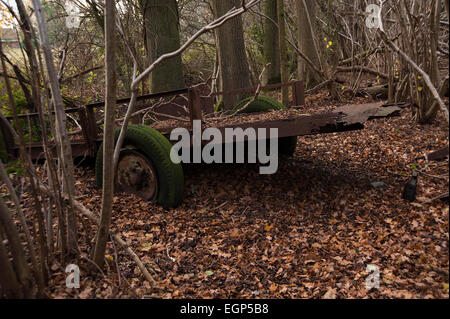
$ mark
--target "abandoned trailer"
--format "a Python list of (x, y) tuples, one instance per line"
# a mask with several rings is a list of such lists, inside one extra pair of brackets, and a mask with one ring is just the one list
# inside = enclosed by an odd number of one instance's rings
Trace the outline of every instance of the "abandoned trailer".
[[(271, 174), (276, 172), (278, 156), (291, 156), (295, 150), (298, 136), (321, 134), (363, 129), (366, 121), (377, 118), (396, 115), (404, 105), (388, 105), (383, 102), (338, 107), (330, 112), (315, 114), (302, 114), (304, 102), (304, 89), (302, 80), (293, 82), (263, 86), (260, 90), (272, 90), (287, 87), (292, 89), (292, 100), (286, 106), (274, 99), (264, 96), (246, 98), (234, 107), (231, 116), (218, 117), (214, 111), (214, 97), (239, 93), (246, 93), (254, 97), (257, 87), (216, 93), (206, 96), (202, 95), (199, 87), (147, 95), (138, 97), (138, 101), (146, 102), (162, 98), (171, 98), (168, 102), (158, 104), (154, 111), (160, 119), (156, 125), (129, 125), (115, 176), (116, 191), (133, 193), (147, 200), (154, 201), (166, 208), (178, 207), (184, 199), (184, 187), (183, 170), (181, 164), (190, 162), (193, 155), (193, 163), (202, 163), (201, 154), (207, 152), (206, 163), (213, 162), (210, 151), (217, 142), (200, 139), (196, 145), (193, 138), (184, 138), (180, 132), (201, 136), (212, 129), (224, 136), (235, 130), (244, 133), (251, 128), (255, 134), (242, 134), (243, 138), (219, 141), (219, 145), (225, 145), (229, 151), (224, 162), (235, 162), (231, 141), (237, 142), (262, 140), (274, 135), (265, 131), (277, 132), (277, 145), (269, 138), (270, 144), (277, 148), (277, 153), (273, 148), (269, 155), (260, 148), (260, 163), (267, 164), (273, 159), (273, 165), (260, 168), (263, 172)], [(77, 115), (81, 130), (71, 139), (74, 157), (96, 157), (96, 178), (98, 187), (102, 186), (102, 167), (103, 151), (101, 145), (102, 139), (97, 122), (104, 102), (97, 102), (81, 107), (66, 109), (67, 114)], [(1, 121), (1, 129), (8, 156), (13, 158), (18, 156), (18, 149), (8, 125)], [(32, 142), (25, 146), (33, 160), (42, 159), (43, 150), (42, 143)], [(144, 103), (133, 117), (135, 123), (139, 121), (140, 116), (149, 106)], [(249, 150), (250, 163), (256, 162), (256, 152)], [(220, 163), (222, 159), (222, 152), (216, 152), (212, 157)], [(179, 106), (181, 95), (188, 95), (184, 107)], [(23, 118), (36, 118), (38, 114), (18, 115)], [(243, 154), (243, 142), (239, 147), (235, 145), (237, 153)], [(117, 104), (129, 103), (130, 98), (117, 100)], [(180, 149), (184, 149), (181, 160), (175, 155)], [(188, 121), (176, 119), (177, 117), (190, 119)], [(236, 162), (243, 162), (243, 155)], [(120, 127), (116, 133), (117, 137)]]

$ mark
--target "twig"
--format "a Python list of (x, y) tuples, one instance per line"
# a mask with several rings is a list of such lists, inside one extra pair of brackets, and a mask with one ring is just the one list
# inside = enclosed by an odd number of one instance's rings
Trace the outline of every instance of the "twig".
[[(428, 74), (423, 70), (404, 52), (393, 42), (389, 39), (386, 33), (385, 33), (382, 21), (381, 12), (383, 10), (380, 10), (378, 19), (380, 24), (378, 31), (380, 34), (382, 39), (388, 46), (390, 48), (399, 55), (414, 68), (417, 72), (421, 74), (426, 84), (430, 90), (432, 94), (438, 103), (440, 107), (443, 112), (448, 126), (449, 122), (449, 112), (441, 98), (436, 88), (433, 84)], [(384, 1), (380, 0), (380, 7), (382, 8)]]
[(152, 110), (148, 110), (147, 113), (150, 113), (157, 116), (164, 117), (171, 119), (173, 119), (186, 122), (190, 122), (190, 120), (185, 118), (177, 117), (172, 115), (160, 113), (156, 112)]
[(90, 72), (98, 70), (103, 68), (103, 66), (97, 66), (92, 68), (91, 68), (76, 74), (68, 77), (66, 78), (61, 79), (61, 81), (62, 83), (70, 81), (76, 78), (84, 75)]
[(335, 70), (339, 73), (356, 72), (361, 71), (359, 72), (364, 72), (370, 74), (379, 76), (379, 77), (384, 79), (388, 79), (388, 75), (385, 74), (378, 71), (365, 66), (351, 66), (347, 67), (343, 66), (338, 66)]
[(212, 209), (212, 211), (215, 211), (221, 208), (227, 204), (229, 202), (227, 201), (224, 202), (218, 206)]
[[(121, 284), (121, 272), (118, 263), (118, 256), (117, 252), (116, 245), (115, 245), (113, 240), (111, 240), (113, 246), (114, 252), (114, 259), (116, 267), (118, 274), (118, 288), (120, 288)], [(112, 239), (111, 235), (110, 238)]]
[(325, 81), (312, 88), (311, 89), (306, 91), (305, 94), (310, 94), (315, 92), (325, 87), (330, 83), (334, 81), (333, 79), (329, 79)]
[[(109, 230), (110, 234), (113, 239), (125, 250), (136, 263), (146, 279), (151, 285), (155, 286), (156, 282), (151, 275), (145, 266), (135, 252), (129, 247), (127, 243), (118, 236), (115, 231)], [(72, 202), (75, 209), (77, 210), (83, 215), (87, 217), (92, 221), (99, 225), (100, 221), (98, 217), (92, 212), (76, 200), (72, 198)], [(48, 189), (46, 186), (41, 183), (39, 186), (40, 189), (49, 196), (55, 196)], [(64, 199), (68, 200), (67, 194), (64, 194)]]
[(427, 173), (422, 170), (418, 170), (420, 173), (426, 176), (433, 178), (442, 179), (447, 180), (448, 178), (448, 172), (447, 174), (439, 175), (434, 175)]
[(79, 123), (74, 117), (69, 114), (67, 114), (67, 118), (68, 117), (73, 120), (76, 125), (77, 125), (81, 132), (82, 128), (81, 125)]
[(234, 111), (230, 114), (229, 115), (215, 118), (209, 119), (209, 121), (218, 120), (216, 119), (221, 119), (221, 120), (229, 118), (235, 116), (236, 114), (245, 110), (257, 99), (260, 93), (262, 85), (262, 78), (266, 68), (267, 67), (271, 64), (269, 63), (266, 65), (265, 65), (263, 69), (258, 78), (258, 82), (259, 82), (254, 95), (252, 99), (241, 108)]
[[(146, 267), (142, 262), (135, 252), (129, 247), (127, 243), (120, 238), (114, 231), (109, 231), (112, 237), (130, 256), (134, 260), (149, 283), (155, 286), (156, 282), (155, 281), (148, 271)], [(72, 200), (76, 209), (82, 214), (98, 224), (99, 224), (99, 220), (92, 212), (85, 208), (82, 204), (75, 200)]]
[(100, 272), (104, 280), (109, 284), (113, 286), (118, 289), (121, 287), (116, 285), (113, 282), (108, 279), (102, 269), (92, 260), (84, 256), (80, 256), (82, 257), (80, 258), (85, 260), (97, 268)]
[[(221, 26), (226, 22), (231, 19), (242, 14), (252, 7), (258, 4), (262, 0), (252, 0), (244, 6), (240, 8), (233, 8), (224, 15), (216, 19), (202, 28), (191, 37), (181, 46), (176, 50), (162, 55), (157, 59), (147, 68), (136, 77), (137, 66), (137, 62), (132, 50), (128, 49), (129, 52), (133, 60), (134, 67), (133, 76), (133, 80), (131, 86), (131, 90), (132, 94), (119, 137), (117, 141), (113, 157), (114, 167), (117, 167), (121, 148), (124, 140), (130, 118), (135, 106), (140, 83), (160, 64), (166, 60), (177, 56), (181, 54), (193, 44), (195, 40), (205, 33), (215, 29)], [(119, 24), (119, 31), (122, 35), (124, 37)], [(128, 48), (127, 40), (125, 42)]]
[(441, 194), (440, 195), (433, 198), (428, 201), (423, 203), (424, 204), (430, 204), (435, 201), (443, 198), (449, 197), (449, 192)]

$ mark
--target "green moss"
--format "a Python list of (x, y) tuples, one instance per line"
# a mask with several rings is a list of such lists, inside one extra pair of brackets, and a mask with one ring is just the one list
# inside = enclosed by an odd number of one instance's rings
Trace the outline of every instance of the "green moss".
[(220, 101), (220, 102), (214, 105), (214, 112), (219, 112), (223, 110), (224, 109), (224, 105), (223, 101)]
[(9, 162), (7, 167), (6, 168), (6, 172), (8, 175), (12, 175), (25, 176), (25, 173), (23, 165), (18, 161), (16, 160), (17, 161), (13, 161)]
[[(283, 110), (287, 108), (284, 105), (278, 101), (269, 97), (263, 96), (259, 96), (258, 98), (247, 106), (245, 110), (241, 111), (244, 113), (262, 112), (266, 112), (272, 110)], [(233, 111), (239, 110), (244, 107), (247, 103), (253, 99), (253, 97), (248, 97), (243, 100), (236, 105), (233, 109)]]

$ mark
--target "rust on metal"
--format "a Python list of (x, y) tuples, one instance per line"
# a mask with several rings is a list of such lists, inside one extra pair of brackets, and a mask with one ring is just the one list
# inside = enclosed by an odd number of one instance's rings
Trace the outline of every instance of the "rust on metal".
[(297, 81), (293, 83), (292, 91), (293, 90), (292, 94), (293, 96), (293, 102), (294, 106), (301, 106), (305, 105), (305, 98), (304, 85), (303, 81)]
[[(175, 117), (181, 117), (179, 118), (189, 117), (189, 110), (186, 106), (186, 98), (182, 96), (176, 96), (169, 101), (165, 103), (160, 104), (152, 106), (152, 117), (157, 120), (160, 121), (166, 120), (170, 118), (170, 116)], [(153, 105), (145, 104), (141, 106), (136, 110), (145, 109)], [(169, 117), (164, 116), (168, 115)]]
[(121, 154), (117, 169), (117, 172), (115, 178), (115, 192), (123, 192), (132, 193), (146, 200), (152, 200), (156, 199), (158, 192), (158, 181), (156, 172), (150, 160), (146, 156), (139, 152), (134, 150), (124, 150)]
[[(34, 117), (38, 117), (39, 113), (26, 113), (24, 114), (18, 114), (17, 117), (20, 118)], [(76, 113), (79, 111), (79, 107), (75, 107), (77, 108), (69, 108), (65, 109), (65, 113)], [(4, 116), (9, 120), (11, 120), (15, 117), (12, 115), (7, 115), (9, 116)], [(45, 112), (42, 114), (47, 116), (50, 114), (49, 112)], [(55, 114), (54, 110), (53, 112), (52, 110), (51, 114)]]
[(436, 151), (430, 153), (426, 155), (427, 160), (430, 161), (436, 161), (444, 159), (448, 157), (449, 155), (449, 146), (444, 147)]
[[(174, 96), (187, 93), (188, 92), (188, 88), (184, 88), (176, 90), (170, 91), (165, 92), (155, 93), (144, 95), (137, 97), (137, 101), (147, 100), (152, 99), (171, 96)], [(105, 101), (98, 101), (100, 102), (96, 102), (86, 105), (88, 107), (100, 107), (105, 105)], [(129, 103), (131, 99), (132, 98), (124, 98), (116, 100), (116, 103), (119, 104)]]
[[(234, 122), (224, 121), (222, 124), (220, 120), (212, 125), (208, 123), (204, 123), (204, 128), (211, 127), (216, 127), (225, 135), (225, 128), (241, 128), (244, 130), (248, 128), (254, 128), (258, 134), (258, 128), (265, 129), (266, 133), (271, 128), (277, 128), (279, 137), (299, 136), (358, 130), (363, 129), (366, 121), (382, 116), (385, 117), (397, 114), (400, 108), (394, 106), (384, 107), (382, 102), (357, 105), (348, 105), (334, 109), (334, 111), (320, 114), (303, 114), (292, 111), (274, 111), (273, 117), (279, 112), (287, 112), (286, 115), (279, 116), (275, 119), (271, 119), (266, 117), (262, 120), (253, 120), (249, 122), (245, 122), (247, 115), (242, 115), (236, 118)], [(175, 122), (171, 125), (160, 129), (163, 134), (168, 135), (176, 127), (184, 124)], [(254, 119), (253, 115), (249, 118)], [(255, 138), (259, 138), (257, 134)], [(243, 140), (247, 140), (246, 136)], [(178, 141), (171, 141), (175, 143)]]
[[(399, 113), (401, 105), (389, 105), (379, 102), (359, 105), (348, 105), (338, 108), (331, 112), (316, 114), (302, 114), (294, 108), (284, 111), (274, 111), (274, 118), (266, 117), (246, 122), (246, 115), (237, 115), (233, 123), (223, 122), (209, 123), (209, 127), (217, 127), (224, 133), (225, 127), (230, 128), (277, 128), (279, 137), (297, 136), (318, 134), (362, 129), (366, 121), (374, 118), (392, 116)], [(202, 96), (203, 88), (197, 86), (173, 91), (146, 95), (138, 97), (137, 101), (144, 101), (152, 99), (173, 96), (172, 100), (154, 106), (154, 119), (161, 120), (173, 117), (189, 117), (191, 122), (167, 121), (168, 125), (159, 129), (161, 133), (167, 136), (173, 128), (187, 126), (191, 129), (192, 120), (202, 120), (203, 114), (212, 114), (216, 95), (255, 92), (257, 88), (250, 88), (212, 93), (207, 96)], [(71, 140), (73, 157), (86, 156), (94, 157), (102, 140), (98, 127), (96, 116), (96, 108), (104, 105), (103, 101), (90, 104), (83, 107), (66, 109), (67, 113), (78, 113), (81, 128), (81, 138)], [(292, 100), (289, 105), (304, 106), (304, 85), (302, 81), (294, 81), (287, 83), (275, 84), (262, 87), (262, 89), (274, 89), (288, 86), (292, 87)], [(136, 153), (128, 153), (121, 161), (121, 168), (124, 172), (121, 176), (122, 180), (127, 171), (124, 167), (125, 163), (130, 164), (132, 160), (144, 170), (149, 177), (156, 179), (151, 163), (146, 163), (142, 156)], [(118, 187), (135, 189), (134, 193), (152, 197), (155, 190), (151, 188), (151, 179), (148, 185), (139, 184), (143, 181), (136, 177), (124, 182), (118, 181)], [(16, 158), (18, 154), (18, 148), (7, 124), (0, 120), (0, 125), (9, 156)], [(41, 142), (32, 142), (26, 147), (33, 159), (43, 158), (43, 148)], [(118, 104), (128, 103), (130, 99), (126, 98), (117, 100)], [(23, 117), (37, 117), (38, 113), (19, 115)], [(55, 147), (52, 143), (51, 148), (56, 157)], [(206, 128), (208, 123), (203, 122), (202, 127)], [(187, 97), (180, 96), (187, 93)], [(148, 107), (145, 104), (140, 107)]]
[(189, 98), (188, 102), (190, 114), (190, 117), (191, 121), (196, 120), (202, 120), (202, 106), (200, 98), (200, 93), (198, 89), (194, 87), (188, 90), (188, 98)]

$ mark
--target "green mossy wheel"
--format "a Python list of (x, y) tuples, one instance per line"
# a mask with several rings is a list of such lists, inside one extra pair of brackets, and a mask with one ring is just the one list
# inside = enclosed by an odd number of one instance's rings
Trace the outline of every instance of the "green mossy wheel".
[[(131, 146), (146, 156), (153, 165), (157, 174), (158, 188), (157, 203), (161, 205), (166, 209), (175, 208), (182, 203), (184, 194), (184, 176), (181, 164), (177, 164), (173, 163), (170, 157), (171, 143), (162, 135), (157, 131), (149, 127), (138, 125), (130, 125), (127, 130), (123, 147)], [(96, 159), (95, 172), (97, 185), (100, 189), (102, 185), (103, 172), (102, 168), (103, 164), (103, 143), (98, 150)], [(120, 128), (115, 131), (115, 139), (117, 140), (120, 133)]]

